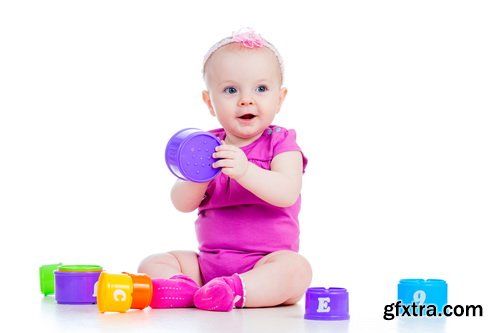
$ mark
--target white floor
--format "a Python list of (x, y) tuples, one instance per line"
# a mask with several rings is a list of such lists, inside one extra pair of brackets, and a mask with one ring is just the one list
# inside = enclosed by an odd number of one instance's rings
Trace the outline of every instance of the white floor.
[(364, 317), (360, 314), (353, 316), (347, 321), (312, 321), (303, 319), (304, 307), (302, 302), (294, 306), (262, 309), (251, 309), (235, 310), (229, 313), (208, 312), (195, 309), (177, 309), (161, 310), (157, 309), (135, 310), (122, 314), (114, 313), (100, 314), (95, 305), (65, 305), (57, 304), (52, 296), (44, 297), (40, 296), (36, 302), (37, 297), (33, 297), (33, 303), (25, 303), (25, 308), (10, 306), (8, 315), (2, 310), (2, 317), (7, 319), (3, 325), (10, 327), (9, 321), (15, 322), (15, 331), (23, 332), (35, 330), (39, 332), (187, 332), (191, 333), (202, 332), (232, 333), (239, 332), (326, 332), (331, 333), (358, 332), (432, 332), (487, 331), (491, 327), (485, 317), (479, 318), (448, 318), (444, 319), (418, 318), (401, 318), (390, 321), (386, 321), (381, 318), (370, 318)]

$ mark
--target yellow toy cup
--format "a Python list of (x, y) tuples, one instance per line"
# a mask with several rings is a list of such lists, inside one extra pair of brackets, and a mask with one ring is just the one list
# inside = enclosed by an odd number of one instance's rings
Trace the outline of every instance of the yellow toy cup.
[(133, 282), (131, 277), (126, 274), (111, 274), (106, 272), (102, 272), (99, 277), (97, 289), (97, 303), (99, 311), (103, 313), (106, 312), (125, 312), (131, 308), (132, 300)]

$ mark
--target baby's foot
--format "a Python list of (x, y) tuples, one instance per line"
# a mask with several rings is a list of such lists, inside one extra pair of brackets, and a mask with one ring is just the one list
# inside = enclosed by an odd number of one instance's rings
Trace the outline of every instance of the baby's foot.
[(152, 279), (153, 291), (152, 299), (150, 304), (151, 308), (181, 308), (192, 307), (194, 306), (193, 297), (195, 293), (199, 288), (196, 282), (186, 275), (175, 275), (168, 279)]
[(238, 274), (233, 274), (232, 276), (215, 278), (199, 289), (194, 296), (194, 303), (197, 308), (212, 311), (230, 311), (235, 307), (240, 308), (244, 306), (245, 294), (243, 282)]

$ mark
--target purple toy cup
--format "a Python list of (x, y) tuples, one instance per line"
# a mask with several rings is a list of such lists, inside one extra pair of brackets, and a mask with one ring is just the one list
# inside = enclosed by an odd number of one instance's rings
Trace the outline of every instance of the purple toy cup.
[(165, 159), (168, 167), (173, 174), (181, 179), (199, 183), (207, 182), (214, 178), (220, 172), (221, 168), (213, 168), (212, 165), (216, 160), (211, 156), (215, 151), (215, 147), (221, 145), (221, 141), (211, 133), (194, 128), (188, 128), (175, 133), (167, 144), (165, 152)]
[(100, 271), (96, 272), (69, 272), (55, 271), (55, 299), (60, 304), (96, 304), (96, 299), (94, 291), (94, 287), (98, 280), (101, 273)]
[(306, 293), (306, 301), (304, 318), (312, 320), (345, 320), (349, 319), (348, 291), (343, 288), (329, 288), (315, 287), (313, 288), (309, 288)]

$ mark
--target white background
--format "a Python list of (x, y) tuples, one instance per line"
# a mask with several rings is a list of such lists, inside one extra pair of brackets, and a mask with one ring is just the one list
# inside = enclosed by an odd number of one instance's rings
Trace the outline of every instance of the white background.
[(193, 222), (196, 214), (179, 214), (169, 201), (169, 190), (175, 179), (164, 163), (164, 148), (171, 134), (185, 127), (211, 129), (219, 126), (201, 101), (201, 61), (209, 46), (241, 27), (251, 26), (276, 45), (285, 60), (285, 84), (290, 91), (275, 124), (298, 130), (298, 142), (309, 159), (303, 186), (301, 251), (314, 266), (314, 286), (339, 286), (349, 289), (352, 316), (381, 318), (384, 305), (395, 300), (398, 279), (410, 277), (445, 279), (449, 285), (450, 304), (482, 304), (490, 317), (498, 310), (498, 232), (500, 193), (500, 37), (500, 10), (495, 1), (365, 1), (334, 2), (210, 1), (5, 1), (0, 4), (0, 205), (2, 278), (8, 298), (20, 300), (19, 293), (38, 301), (38, 265), (52, 263), (98, 264), (113, 272), (135, 271), (141, 259), (151, 253), (177, 249), (197, 250)]

